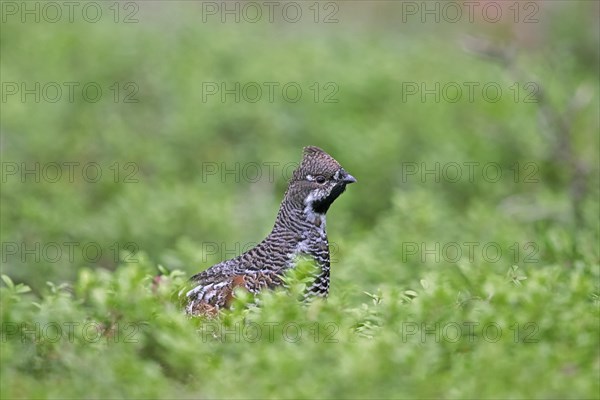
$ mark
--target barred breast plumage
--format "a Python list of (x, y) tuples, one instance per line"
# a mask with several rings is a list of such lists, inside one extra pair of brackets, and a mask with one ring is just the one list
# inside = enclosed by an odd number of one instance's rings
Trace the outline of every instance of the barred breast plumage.
[(330, 260), (329, 245), (326, 232), (326, 213), (332, 203), (345, 191), (346, 185), (357, 181), (354, 177), (346, 172), (335, 159), (318, 147), (310, 146), (304, 148), (302, 161), (293, 174), (282, 202), (272, 231), (264, 240), (255, 247), (235, 258), (221, 262), (193, 276), (191, 280), (195, 287), (188, 292), (186, 312), (193, 315), (215, 315), (220, 309), (229, 307), (236, 287), (241, 287), (254, 294), (264, 289), (271, 289), (283, 284), (282, 277), (286, 270), (294, 267), (298, 256), (307, 256), (313, 259), (320, 269), (314, 280), (308, 287), (305, 296), (327, 296), (329, 291), (330, 273)]

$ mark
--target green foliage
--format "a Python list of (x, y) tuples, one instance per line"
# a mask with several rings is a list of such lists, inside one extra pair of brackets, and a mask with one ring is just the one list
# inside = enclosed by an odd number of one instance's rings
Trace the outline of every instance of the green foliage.
[(248, 298), (240, 294), (232, 310), (215, 319), (186, 318), (173, 301), (183, 282), (179, 270), (153, 277), (158, 271), (147, 261), (119, 266), (113, 273), (83, 269), (72, 286), (55, 287), (51, 284), (38, 304), (10, 285), (0, 289), (2, 300), (2, 394), (4, 398), (41, 396), (46, 397), (107, 397), (111, 396), (144, 397), (197, 396), (214, 397), (322, 397), (327, 398), (366, 397), (542, 397), (581, 398), (598, 392), (599, 359), (596, 351), (599, 319), (597, 273), (581, 265), (568, 272), (558, 265), (532, 270), (526, 278), (511, 268), (507, 277), (474, 267), (458, 267), (425, 275), (419, 285), (409, 288), (384, 287), (378, 294), (364, 293), (362, 301), (350, 306), (339, 296), (303, 304), (295, 299), (304, 287), (303, 271), (287, 278), (292, 291), (267, 292), (259, 298), (260, 307), (248, 306)]
[[(593, 1), (566, 7), (554, 1), (540, 8), (540, 24), (439, 24), (403, 23), (395, 2), (340, 2), (340, 24), (203, 23), (197, 2), (148, 2), (139, 6), (139, 23), (20, 23), (19, 17), (2, 25), (2, 82), (97, 82), (105, 91), (101, 101), (21, 101), (19, 94), (2, 101), (2, 167), (0, 229), (2, 249), (0, 396), (6, 398), (598, 398), (600, 365), (600, 273), (598, 189), (598, 19)], [(286, 185), (286, 165), (298, 162), (304, 145), (322, 146), (359, 180), (330, 208), (327, 223), (333, 253), (331, 297), (306, 303), (297, 301), (310, 279), (312, 263), (303, 263), (287, 277), (288, 290), (263, 293), (257, 301), (239, 290), (232, 309), (213, 319), (185, 317), (181, 308), (189, 276), (260, 241), (269, 232)], [(203, 100), (202, 83), (297, 82), (305, 93), (300, 101), (221, 101), (220, 96)], [(420, 94), (407, 98), (402, 84), (443, 84), (450, 82), (498, 83), (505, 93), (498, 102), (463, 99), (457, 102), (422, 100)], [(464, 34), (486, 34), (493, 43), (511, 42), (516, 50), (512, 64), (497, 63), (465, 52), (459, 44)], [(31, 168), (35, 165), (63, 164), (63, 177), (57, 180), (7, 175), (5, 167)], [(222, 168), (277, 162), (272, 177), (266, 167), (256, 182), (238, 173), (222, 176)], [(317, 81), (323, 97), (327, 82), (337, 85), (336, 103), (316, 102), (310, 87)], [(527, 82), (543, 84), (544, 103), (524, 102)], [(461, 180), (422, 173), (455, 164), (463, 166)], [(81, 166), (96, 162), (104, 173), (97, 183), (86, 181)], [(497, 163), (504, 173), (498, 182), (484, 178), (483, 165)], [(122, 102), (127, 81), (137, 84), (136, 104)], [(115, 103), (110, 86), (119, 82), (122, 96)], [(464, 163), (479, 163), (472, 181)], [(79, 163), (71, 180), (64, 163)], [(206, 164), (220, 168), (215, 175), (206, 175)], [(522, 90), (517, 102), (511, 88)]]

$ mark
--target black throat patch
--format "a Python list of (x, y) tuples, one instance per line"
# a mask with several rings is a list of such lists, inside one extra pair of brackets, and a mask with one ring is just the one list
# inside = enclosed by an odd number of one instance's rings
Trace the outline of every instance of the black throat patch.
[(340, 183), (334, 187), (329, 195), (323, 199), (313, 201), (312, 206), (314, 213), (325, 214), (333, 202), (344, 192), (346, 188), (346, 184)]

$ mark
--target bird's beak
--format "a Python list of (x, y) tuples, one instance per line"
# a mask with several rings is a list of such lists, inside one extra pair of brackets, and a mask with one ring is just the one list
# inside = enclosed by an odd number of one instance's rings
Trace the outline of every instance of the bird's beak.
[(343, 179), (343, 182), (347, 184), (349, 184), (357, 182), (357, 181), (352, 175), (348, 174), (347, 173)]

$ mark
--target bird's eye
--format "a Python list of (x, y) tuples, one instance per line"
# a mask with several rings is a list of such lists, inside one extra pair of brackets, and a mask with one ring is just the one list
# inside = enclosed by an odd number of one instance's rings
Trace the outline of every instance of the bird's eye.
[(325, 183), (326, 180), (324, 176), (317, 176), (315, 179), (317, 183), (321, 184)]

